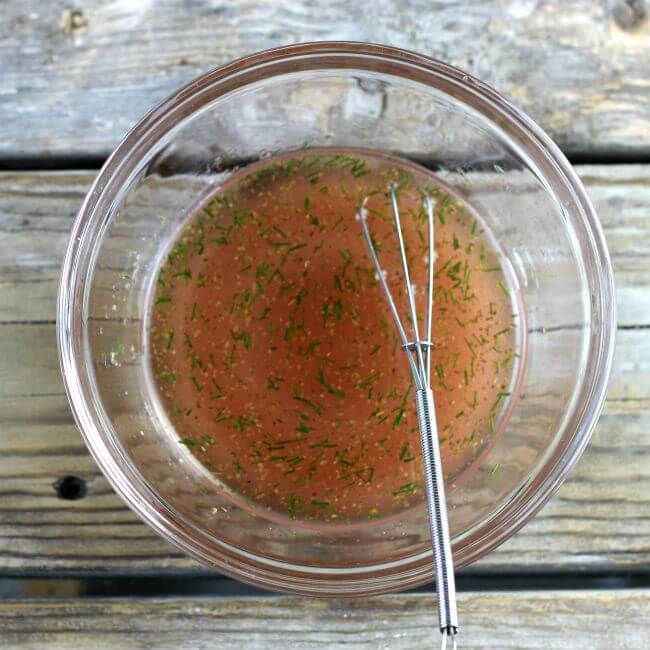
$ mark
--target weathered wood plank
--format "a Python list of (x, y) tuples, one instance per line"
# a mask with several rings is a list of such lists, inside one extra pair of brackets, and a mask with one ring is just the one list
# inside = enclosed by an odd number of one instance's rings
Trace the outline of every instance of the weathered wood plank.
[(512, 0), (483, 2), (438, 0), (380, 0), (373, 3), (371, 19), (364, 4), (342, 0), (261, 2), (257, 0), (203, 2), (199, 0), (153, 0), (137, 3), (91, 0), (72, 13), (67, 0), (37, 4), (23, 0), (6, 4), (0, 23), (0, 158), (58, 156), (105, 156), (142, 114), (158, 101), (200, 73), (249, 52), (288, 43), (322, 40), (351, 40), (379, 42), (414, 50), (448, 61), (470, 71), (502, 91), (540, 122), (568, 152), (607, 155), (612, 153), (646, 155), (650, 152), (650, 42), (646, 2), (629, 3), (622, 0), (581, 0), (577, 2)]
[[(341, 648), (412, 650), (437, 647), (438, 635), (435, 623), (435, 601), (430, 595), (419, 594), (336, 601), (288, 598), (171, 599), (138, 601), (108, 600), (15, 601), (0, 603), (0, 631), (7, 646), (19, 650), (70, 650), (87, 647), (96, 650), (181, 649), (261, 650), (279, 645), (296, 650), (321, 647), (333, 650)], [(597, 650), (646, 648), (650, 642), (650, 590), (576, 592), (460, 593), (459, 605), (463, 614), (460, 646), (473, 649), (564, 650), (579, 648)], [(622, 629), (624, 619), (635, 622)]]
[[(59, 269), (70, 223), (93, 174), (82, 172), (61, 173), (0, 174), (0, 422), (0, 571), (196, 569), (196, 565), (157, 537), (115, 496), (90, 458), (71, 419), (59, 375), (53, 319)], [(609, 399), (594, 439), (573, 476), (534, 521), (500, 549), (469, 570), (473, 571), (562, 570), (648, 570), (650, 566), (650, 478), (646, 465), (650, 441), (650, 166), (584, 166), (579, 168), (600, 215), (608, 237), (616, 273), (621, 326)], [(75, 502), (59, 499), (53, 486), (56, 480), (67, 474), (79, 475), (88, 482), (88, 496)]]
[[(74, 217), (94, 176), (91, 172), (17, 172), (0, 174), (0, 321), (49, 321), (54, 318), (56, 297), (60, 266)], [(648, 276), (650, 272), (650, 228), (647, 221), (650, 210), (650, 165), (581, 165), (576, 168), (586, 184), (606, 234), (616, 274), (620, 326), (636, 326), (650, 323), (650, 302), (647, 298)]]

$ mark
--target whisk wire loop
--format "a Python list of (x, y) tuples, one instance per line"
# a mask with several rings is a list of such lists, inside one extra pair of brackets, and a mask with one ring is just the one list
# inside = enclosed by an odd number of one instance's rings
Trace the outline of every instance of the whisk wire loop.
[[(407, 254), (404, 241), (403, 233), (397, 199), (397, 188), (393, 185), (389, 188), (393, 210), (394, 225), (398, 241), (403, 274), (406, 288), (414, 337), (415, 342), (420, 341), (414, 288), (411, 281)], [(417, 366), (419, 371), (421, 387), (426, 386), (427, 375), (421, 346), (418, 345), (414, 347), (417, 357)]]
[[(395, 302), (387, 282), (385, 273), (378, 258), (375, 246), (367, 224), (367, 213), (365, 200), (360, 209), (358, 214), (371, 258), (376, 271), (377, 276), (384, 293), (397, 330), (402, 342), (403, 349), (408, 350), (413, 345), (409, 341), (404, 328)], [(417, 388), (423, 387), (417, 367), (411, 354), (407, 354), (408, 359), (412, 375)]]
[[(427, 214), (429, 247), (428, 254), (428, 276), (427, 309), (426, 334), (426, 341), (431, 342), (432, 320), (434, 285), (434, 265), (435, 261), (434, 238), (435, 234), (434, 227), (433, 202), (429, 196), (425, 196), (425, 205)], [(430, 386), (430, 376), (431, 344), (426, 347), (425, 353), (426, 357), (426, 384)]]
[(393, 211), (394, 226), (398, 241), (402, 266), (413, 333), (413, 339), (409, 340), (386, 277), (386, 273), (379, 260), (374, 242), (368, 226), (366, 201), (362, 204), (358, 214), (371, 258), (379, 281), (388, 303), (390, 311), (402, 342), (402, 348), (408, 352), (407, 356), (416, 388), (425, 390), (430, 384), (430, 359), (432, 316), (434, 243), (433, 209), (432, 202), (427, 198), (426, 206), (428, 217), (429, 243), (428, 304), (426, 326), (426, 339), (420, 339), (414, 286), (411, 281), (410, 272), (397, 200), (397, 191), (394, 185), (389, 187)]

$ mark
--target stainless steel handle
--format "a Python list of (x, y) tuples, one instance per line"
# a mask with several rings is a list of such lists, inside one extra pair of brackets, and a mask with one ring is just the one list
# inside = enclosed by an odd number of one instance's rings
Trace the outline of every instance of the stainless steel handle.
[(442, 632), (446, 630), (449, 635), (454, 635), (459, 627), (456, 600), (454, 570), (451, 546), (442, 466), (433, 395), (431, 389), (418, 389), (415, 394), (416, 405), (420, 437), (431, 534), (438, 606), (439, 625)]

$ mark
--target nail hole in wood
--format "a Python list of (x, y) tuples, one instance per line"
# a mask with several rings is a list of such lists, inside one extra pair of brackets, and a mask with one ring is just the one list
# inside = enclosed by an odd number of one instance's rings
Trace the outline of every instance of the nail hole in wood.
[(612, 12), (614, 20), (619, 27), (626, 31), (634, 31), (642, 27), (647, 17), (646, 0), (617, 0), (613, 3)]
[(82, 498), (86, 495), (87, 491), (86, 483), (83, 479), (76, 476), (66, 476), (61, 478), (53, 484), (59, 498), (66, 500), (77, 500)]

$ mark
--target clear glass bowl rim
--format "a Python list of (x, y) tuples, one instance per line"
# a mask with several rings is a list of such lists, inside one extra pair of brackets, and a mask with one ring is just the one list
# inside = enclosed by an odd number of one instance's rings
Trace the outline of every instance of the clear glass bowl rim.
[(433, 579), (430, 552), (397, 563), (333, 570), (298, 565), (257, 556), (205, 535), (179, 516), (153, 492), (123, 456), (98, 405), (91, 368), (83, 353), (87, 334), (83, 320), (85, 287), (92, 269), (92, 241), (96, 239), (111, 200), (150, 148), (171, 128), (210, 101), (238, 87), (291, 70), (316, 70), (326, 67), (370, 69), (417, 80), (438, 88), (448, 85), (475, 99), (474, 110), (487, 106), (502, 118), (501, 127), (525, 140), (538, 164), (554, 169), (580, 212), (569, 216), (583, 236), (590, 270), (591, 317), (596, 313), (599, 326), (592, 327), (586, 369), (575, 408), (560, 445), (546, 459), (539, 471), (498, 513), (471, 532), (454, 551), (456, 567), (462, 567), (486, 555), (525, 525), (558, 489), (584, 451), (602, 409), (613, 358), (616, 323), (613, 275), (602, 229), (584, 187), (564, 155), (540, 127), (491, 87), (453, 66), (416, 53), (381, 45), (351, 42), (316, 42), (276, 48), (246, 56), (202, 75), (159, 103), (129, 132), (105, 163), (87, 194), (73, 226), (62, 269), (57, 308), (57, 335), (62, 375), (74, 417), (91, 454), (114, 489), (136, 513), (156, 531), (194, 559), (232, 577), (265, 588), (313, 596), (363, 596), (416, 587)]

